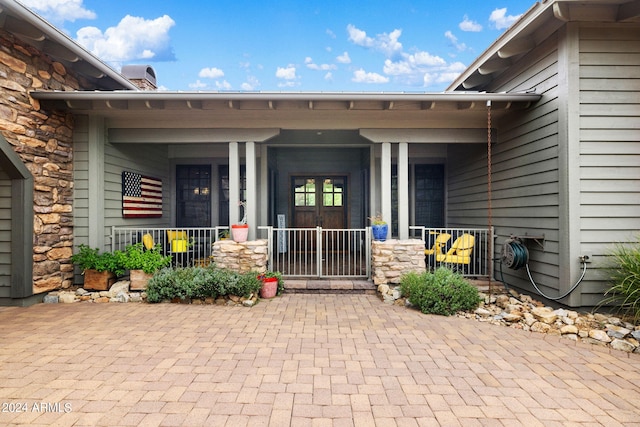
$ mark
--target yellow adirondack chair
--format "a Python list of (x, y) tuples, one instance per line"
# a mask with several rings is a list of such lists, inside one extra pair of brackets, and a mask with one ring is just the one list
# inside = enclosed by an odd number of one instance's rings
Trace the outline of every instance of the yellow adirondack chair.
[(435, 238), (433, 246), (429, 249), (425, 249), (425, 255), (430, 256), (436, 254), (444, 255), (442, 250), (451, 237), (451, 235), (447, 233), (440, 233)]
[(466, 233), (459, 236), (446, 254), (436, 254), (436, 261), (444, 263), (463, 264), (469, 265), (471, 261), (471, 256), (475, 242), (475, 236)]

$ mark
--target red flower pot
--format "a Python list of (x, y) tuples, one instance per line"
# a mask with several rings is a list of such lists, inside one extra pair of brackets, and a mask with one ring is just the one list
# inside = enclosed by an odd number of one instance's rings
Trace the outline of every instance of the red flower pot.
[(275, 297), (277, 293), (278, 285), (278, 279), (274, 277), (275, 278), (267, 278), (263, 279), (262, 289), (261, 287), (260, 294), (261, 298), (265, 298), (266, 299)]

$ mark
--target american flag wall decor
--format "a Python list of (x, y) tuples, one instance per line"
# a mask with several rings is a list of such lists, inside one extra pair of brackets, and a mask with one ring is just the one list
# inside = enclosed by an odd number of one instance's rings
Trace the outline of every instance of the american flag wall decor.
[(160, 179), (144, 176), (135, 172), (122, 171), (122, 194), (123, 218), (157, 218), (162, 217), (162, 182)]

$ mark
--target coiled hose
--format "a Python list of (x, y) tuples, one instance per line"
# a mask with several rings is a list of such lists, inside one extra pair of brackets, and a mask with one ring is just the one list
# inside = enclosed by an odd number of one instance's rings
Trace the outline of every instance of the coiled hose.
[(511, 239), (506, 241), (503, 246), (500, 271), (502, 282), (506, 285), (502, 271), (502, 264), (504, 263), (509, 268), (516, 270), (525, 267), (527, 272), (527, 275), (531, 283), (540, 295), (547, 299), (555, 301), (559, 300), (565, 297), (575, 290), (582, 281), (586, 273), (587, 265), (586, 260), (581, 260), (583, 267), (582, 274), (578, 280), (567, 292), (560, 296), (552, 297), (545, 294), (539, 288), (532, 277), (528, 263), (529, 254), (525, 245), (518, 240)]

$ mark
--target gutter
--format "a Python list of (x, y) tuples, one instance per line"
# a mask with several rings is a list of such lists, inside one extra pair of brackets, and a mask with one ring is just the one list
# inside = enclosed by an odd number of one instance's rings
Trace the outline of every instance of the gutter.
[(351, 92), (183, 92), (161, 91), (104, 91), (34, 91), (29, 94), (34, 98), (39, 100), (110, 101), (148, 100), (167, 101), (236, 101), (256, 100), (267, 101), (423, 101), (440, 102), (444, 101), (465, 102), (484, 102), (488, 101), (503, 102), (535, 102), (542, 98), (541, 94), (525, 92), (510, 93), (462, 92), (413, 93), (391, 92), (375, 93)]

